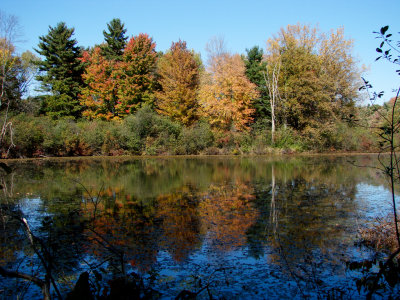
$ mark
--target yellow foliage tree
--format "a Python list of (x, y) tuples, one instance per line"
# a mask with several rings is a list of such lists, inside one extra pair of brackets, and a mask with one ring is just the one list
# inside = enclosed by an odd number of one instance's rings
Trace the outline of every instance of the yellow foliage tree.
[(212, 55), (209, 60), (209, 70), (203, 74), (200, 87), (199, 100), (201, 106), (202, 114), (209, 118), (209, 122), (215, 129), (224, 130), (230, 130), (233, 126), (235, 130), (244, 131), (249, 129), (249, 125), (253, 119), (252, 116), (254, 110), (251, 106), (251, 101), (259, 96), (257, 89), (255, 84), (251, 83), (245, 74), (245, 66), (243, 61), (239, 55), (232, 55), (225, 52), (221, 51)]
[(180, 122), (185, 125), (191, 125), (197, 118), (198, 103), (197, 99), (199, 84), (199, 66), (195, 58), (194, 53), (188, 50), (184, 41), (180, 41), (172, 44), (170, 51), (163, 56), (159, 61), (158, 65), (159, 83), (162, 89), (156, 93), (156, 110), (161, 114), (166, 115)]

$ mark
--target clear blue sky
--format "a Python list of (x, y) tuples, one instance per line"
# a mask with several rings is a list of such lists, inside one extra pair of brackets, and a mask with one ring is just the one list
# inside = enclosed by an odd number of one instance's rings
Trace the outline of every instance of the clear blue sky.
[[(185, 40), (189, 47), (202, 54), (205, 60), (204, 46), (212, 36), (223, 36), (231, 52), (245, 53), (245, 49), (257, 45), (265, 49), (267, 40), (282, 27), (291, 24), (302, 23), (319, 26), (323, 32), (343, 26), (347, 37), (354, 39), (354, 54), (361, 63), (369, 67), (369, 72), (365, 74), (377, 91), (385, 90), (386, 95), (385, 100), (394, 95), (391, 91), (400, 85), (400, 76), (395, 75), (394, 67), (383, 61), (374, 62), (377, 55), (375, 51), (378, 42), (372, 33), (385, 25), (389, 25), (393, 34), (400, 31), (400, 0), (376, 1), (340, 0), (336, 1), (324, 0), (314, 0), (292, 1), (287, 0), (273, 1), (249, 0), (245, 1), (225, 0), (161, 0), (154, 1), (114, 0), (63, 0), (1, 0), (0, 8), (3, 12), (17, 16), (22, 26), (25, 42), (18, 44), (20, 51), (29, 50), (37, 46), (39, 36), (47, 34), (49, 25), (54, 26), (61, 21), (66, 22), (67, 26), (75, 28), (75, 37), (81, 46), (92, 46), (103, 41), (102, 33), (109, 21), (114, 18), (119, 18), (124, 22), (130, 36), (143, 32), (149, 34), (157, 44), (157, 50), (164, 51), (170, 47), (172, 41)], [(400, 40), (400, 34), (395, 36)]]

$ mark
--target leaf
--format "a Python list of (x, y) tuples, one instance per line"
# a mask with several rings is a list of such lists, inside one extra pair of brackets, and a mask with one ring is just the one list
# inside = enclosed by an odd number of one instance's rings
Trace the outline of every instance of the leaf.
[(382, 41), (379, 48), (382, 48), (384, 44), (384, 41)]
[(386, 38), (388, 38), (392, 36), (392, 34), (388, 34), (387, 36), (386, 34)]
[(376, 52), (382, 53), (382, 50), (380, 48), (376, 48)]
[(385, 26), (380, 29), (380, 32), (383, 36), (385, 34), (389, 27), (388, 25), (386, 26)]
[(380, 56), (376, 58), (375, 61), (377, 61), (383, 56)]

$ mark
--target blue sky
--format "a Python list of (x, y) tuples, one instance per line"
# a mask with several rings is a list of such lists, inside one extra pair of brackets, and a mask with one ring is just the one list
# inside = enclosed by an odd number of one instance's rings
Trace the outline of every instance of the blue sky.
[[(372, 33), (385, 25), (389, 25), (393, 34), (400, 31), (400, 0), (378, 1), (341, 0), (337, 1), (319, 0), (290, 1), (286, 0), (274, 1), (196, 0), (160, 0), (146, 1), (112, 0), (105, 1), (101, 0), (42, 0), (1, 0), (0, 10), (18, 17), (23, 31), (24, 41), (17, 46), (20, 51), (30, 50), (38, 44), (39, 36), (47, 34), (49, 25), (54, 26), (61, 21), (66, 22), (67, 26), (75, 28), (75, 37), (81, 46), (92, 46), (103, 41), (103, 31), (112, 18), (119, 18), (124, 22), (130, 36), (143, 32), (149, 34), (157, 44), (157, 50), (164, 51), (170, 47), (172, 41), (185, 40), (189, 47), (202, 54), (205, 60), (204, 46), (212, 36), (223, 36), (231, 52), (245, 53), (245, 49), (257, 45), (265, 49), (267, 40), (283, 26), (299, 23), (319, 26), (322, 31), (344, 27), (346, 36), (354, 40), (354, 54), (361, 63), (369, 67), (369, 71), (364, 75), (374, 86), (377, 91), (385, 90), (386, 96), (384, 101), (395, 94), (390, 91), (400, 85), (400, 77), (395, 74), (395, 67), (383, 61), (374, 62), (377, 55), (375, 51), (378, 42)], [(400, 40), (400, 34), (394, 36)]]

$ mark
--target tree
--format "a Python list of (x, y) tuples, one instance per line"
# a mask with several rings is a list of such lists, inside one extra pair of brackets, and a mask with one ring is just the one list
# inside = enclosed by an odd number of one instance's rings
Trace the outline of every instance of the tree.
[(257, 120), (269, 119), (271, 115), (269, 95), (267, 86), (265, 81), (264, 74), (266, 67), (266, 61), (264, 61), (264, 55), (263, 50), (257, 46), (250, 49), (246, 49), (247, 54), (244, 58), (244, 61), (246, 69), (246, 75), (249, 80), (256, 85), (260, 95), (258, 98), (254, 99), (252, 105), (255, 109), (254, 119)]
[(209, 51), (209, 61), (208, 71), (203, 74), (200, 87), (199, 100), (201, 106), (202, 114), (208, 118), (211, 125), (220, 130), (229, 130), (233, 127), (238, 131), (248, 130), (254, 110), (251, 106), (251, 101), (259, 96), (256, 85), (249, 81), (245, 74), (245, 66), (242, 59), (239, 55), (231, 55), (224, 50), (223, 43), (213, 42), (217, 47), (208, 47)]
[(188, 50), (184, 41), (179, 41), (176, 43), (172, 43), (170, 50), (158, 61), (158, 68), (159, 82), (161, 86), (161, 90), (156, 93), (156, 107), (158, 112), (180, 122), (185, 125), (191, 125), (196, 120), (198, 105), (197, 99), (199, 84), (199, 65), (196, 60), (194, 53)]
[(74, 32), (73, 28), (68, 28), (64, 22), (59, 22), (56, 27), (49, 26), (48, 34), (40, 37), (40, 41), (38, 45), (39, 49), (34, 50), (45, 58), (38, 63), (40, 74), (36, 77), (41, 83), (41, 91), (45, 92), (44, 99), (44, 109), (48, 114), (54, 118), (69, 116), (76, 118), (80, 116), (82, 107), (79, 105), (78, 95), (82, 86), (82, 77), (83, 67), (79, 59), (81, 55), (81, 48), (76, 45), (77, 41), (72, 38)]
[(282, 62), (283, 84), (285, 103), (285, 118), (289, 125), (293, 128), (300, 131), (304, 130), (308, 127), (317, 128), (320, 124), (335, 119), (332, 113), (331, 100), (331, 95), (327, 93), (325, 88), (327, 84), (322, 76), (322, 69), (317, 55), (310, 52), (305, 48), (299, 47), (288, 48), (281, 56)]
[(359, 71), (352, 53), (352, 41), (344, 38), (343, 28), (331, 32), (329, 36), (320, 32), (318, 28), (298, 24), (296, 25), (288, 25), (285, 29), (281, 29), (278, 34), (268, 41), (268, 48), (267, 61), (281, 61), (281, 70), (278, 85), (278, 91), (282, 100), (277, 107), (277, 118), (281, 124), (287, 124), (293, 128), (309, 135), (313, 135), (325, 125), (338, 121), (351, 112), (358, 97), (357, 86)]
[(155, 50), (156, 45), (150, 37), (146, 34), (141, 33), (137, 36), (131, 38), (128, 43), (123, 53), (122, 60), (119, 64), (118, 70), (116, 74), (119, 82), (118, 95), (122, 110), (126, 115), (134, 112), (144, 104), (152, 104), (154, 88), (156, 83), (155, 74), (155, 70), (157, 59), (157, 54)]
[(13, 45), (9, 41), (4, 38), (0, 38), (0, 64), (1, 70), (0, 77), (1, 81), (0, 102), (0, 108), (4, 108), (10, 105), (11, 100), (20, 97), (19, 82), (17, 77), (18, 75), (18, 65), (20, 65), (20, 59), (15, 54), (15, 49)]
[(117, 95), (118, 93), (118, 82), (115, 74), (118, 64), (116, 61), (108, 60), (103, 56), (100, 48), (96, 47), (90, 54), (88, 51), (83, 52), (82, 61), (86, 66), (84, 74), (82, 76), (86, 85), (81, 91), (79, 97), (81, 105), (85, 108), (82, 114), (85, 117), (89, 119), (105, 119), (109, 120), (119, 118), (121, 111)]
[(274, 60), (270, 59), (268, 67), (266, 65), (266, 70), (263, 71), (264, 80), (267, 86), (268, 93), (269, 93), (271, 120), (271, 140), (273, 144), (275, 141), (276, 117), (275, 111), (278, 105), (281, 100), (279, 92), (279, 88), (278, 84), (279, 80), (281, 66), (281, 62), (279, 57)]
[(120, 60), (122, 56), (125, 45), (126, 47), (128, 37), (125, 36), (126, 32), (124, 25), (119, 18), (113, 18), (111, 22), (107, 24), (108, 32), (104, 30), (103, 33), (106, 44), (101, 46), (102, 54), (109, 60)]
[[(4, 119), (0, 121), (2, 123), (0, 135), (0, 147), (3, 147), (4, 138), (9, 134), (11, 142), (6, 155), (7, 157), (9, 151), (12, 146), (16, 146), (13, 143), (13, 134), (12, 123), (8, 119), (8, 113), (12, 100), (19, 99), (21, 95), (21, 87), (23, 83), (23, 77), (19, 71), (21, 64), (21, 60), (15, 53), (14, 43), (17, 39), (19, 37), (20, 31), (18, 19), (13, 15), (8, 16), (0, 11), (0, 108), (5, 109)], [(11, 170), (4, 164), (0, 164), (1, 168), (8, 172)]]
[(39, 60), (32, 52), (26, 51), (19, 55), (15, 54), (15, 49), (12, 44), (8, 44), (5, 39), (0, 39), (0, 45), (1, 85), (2, 86), (0, 96), (0, 109), (3, 110), (9, 109), (15, 111), (19, 111), (24, 110), (25, 102), (21, 99), (27, 91), (30, 83), (36, 72), (35, 62)]

